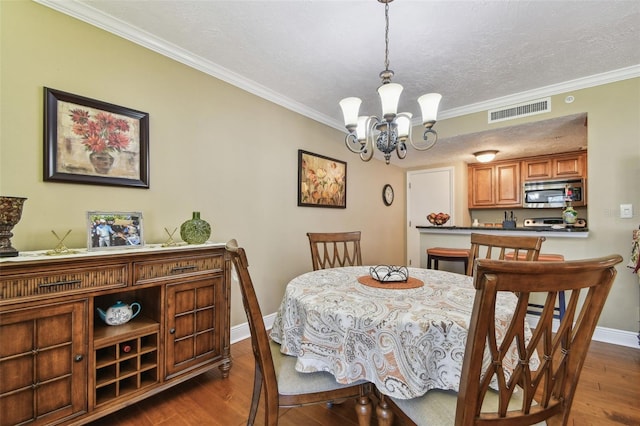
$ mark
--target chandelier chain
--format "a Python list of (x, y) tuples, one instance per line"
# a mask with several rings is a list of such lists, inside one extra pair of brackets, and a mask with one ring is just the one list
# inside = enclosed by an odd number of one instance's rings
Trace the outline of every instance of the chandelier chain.
[(388, 57), (389, 53), (389, 2), (385, 2), (385, 20), (386, 24), (385, 29), (385, 70), (388, 71), (389, 69), (389, 61)]

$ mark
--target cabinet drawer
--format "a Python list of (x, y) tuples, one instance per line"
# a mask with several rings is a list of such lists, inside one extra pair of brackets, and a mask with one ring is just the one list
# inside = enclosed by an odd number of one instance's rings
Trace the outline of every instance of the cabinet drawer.
[(88, 290), (123, 287), (127, 286), (128, 269), (126, 264), (114, 264), (91, 270), (83, 269), (71, 269), (63, 271), (58, 270), (37, 272), (32, 274), (8, 275), (0, 277), (0, 300), (6, 300), (33, 296), (54, 294), (66, 292), (76, 293), (82, 290)]
[(135, 264), (134, 269), (134, 284), (141, 284), (151, 280), (171, 278), (179, 277), (191, 274), (197, 274), (218, 272), (222, 271), (224, 259), (222, 255), (206, 255), (204, 256), (193, 256), (182, 258), (175, 258), (156, 261), (140, 262)]

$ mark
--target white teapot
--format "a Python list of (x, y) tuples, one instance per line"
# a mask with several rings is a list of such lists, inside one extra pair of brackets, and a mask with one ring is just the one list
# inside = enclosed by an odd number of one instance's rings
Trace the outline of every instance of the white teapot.
[[(141, 307), (139, 303), (135, 302), (129, 305), (118, 300), (115, 304), (108, 308), (106, 312), (99, 308), (96, 309), (101, 319), (108, 325), (118, 325), (125, 324), (139, 314)], [(134, 308), (137, 308), (134, 313)]]

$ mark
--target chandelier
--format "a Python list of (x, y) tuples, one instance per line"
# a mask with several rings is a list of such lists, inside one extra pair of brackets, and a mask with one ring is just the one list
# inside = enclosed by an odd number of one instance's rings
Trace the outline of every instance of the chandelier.
[(399, 159), (405, 159), (407, 151), (407, 140), (415, 150), (425, 151), (434, 146), (437, 141), (437, 134), (433, 127), (436, 122), (438, 106), (442, 96), (437, 93), (424, 94), (418, 98), (425, 130), (421, 141), (414, 143), (412, 136), (411, 125), (412, 113), (407, 112), (397, 113), (398, 102), (403, 89), (402, 85), (390, 82), (395, 73), (389, 69), (389, 3), (394, 0), (377, 0), (385, 5), (385, 68), (379, 75), (382, 80), (382, 84), (377, 90), (381, 100), (383, 119), (373, 116), (358, 116), (361, 103), (361, 99), (356, 97), (343, 98), (339, 103), (343, 113), (345, 125), (348, 131), (345, 140), (345, 144), (350, 151), (359, 154), (362, 161), (370, 161), (374, 154), (374, 144), (384, 155), (386, 164), (390, 163), (391, 153), (395, 151)]

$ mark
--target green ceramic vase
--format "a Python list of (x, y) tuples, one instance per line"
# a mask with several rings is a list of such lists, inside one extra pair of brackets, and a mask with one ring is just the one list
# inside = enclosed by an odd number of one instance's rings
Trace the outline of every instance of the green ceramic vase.
[(202, 244), (207, 241), (211, 234), (211, 227), (209, 223), (200, 218), (200, 212), (193, 212), (193, 218), (183, 223), (180, 228), (180, 234), (182, 239), (189, 244)]

